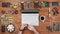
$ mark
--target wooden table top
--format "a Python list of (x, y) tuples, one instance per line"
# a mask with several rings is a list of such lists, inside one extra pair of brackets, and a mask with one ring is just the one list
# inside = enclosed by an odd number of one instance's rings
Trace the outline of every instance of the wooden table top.
[[(35, 26), (35, 29), (41, 34), (60, 34), (60, 31), (56, 31), (50, 32), (46, 29), (46, 25), (49, 25), (53, 27), (53, 22), (55, 21), (60, 22), (60, 10), (60, 6), (57, 7), (59, 10), (58, 9), (59, 13), (58, 16), (53, 16), (52, 14), (52, 10), (51, 13), (51, 18), (52, 16), (53, 20), (49, 21), (48, 16), (48, 7), (43, 8), (39, 8), (40, 11), (39, 12), (40, 17), (42, 15), (44, 15), (46, 18), (45, 22), (43, 24), (40, 20), (39, 22), (39, 26)], [(12, 33), (7, 32), (7, 31), (4, 33), (1, 32), (1, 28), (0, 29), (0, 34), (17, 34), (19, 31), (19, 29), (21, 25), (21, 13), (20, 9), (22, 8), (18, 7), (17, 10), (19, 11), (17, 15), (13, 14), (15, 15), (7, 14), (7, 16), (13, 16), (14, 18), (12, 19), (16, 19), (17, 22), (13, 22), (9, 21), (13, 24), (14, 24), (15, 28), (15, 31)], [(12, 8), (13, 4), (18, 3), (19, 3), (23, 0), (1, 0), (0, 1), (0, 15), (1, 15), (1, 11), (4, 10), (12, 9), (15, 10)], [(12, 3), (11, 7), (7, 8), (5, 8), (1, 7), (2, 6), (2, 2), (8, 2)], [(45, 1), (52, 2), (60, 2), (60, 0), (39, 0), (39, 2)], [(33, 32), (27, 29), (26, 29), (23, 34), (33, 34)], [(50, 2), (50, 5), (51, 11), (53, 7), (51, 3)], [(34, 9), (33, 6), (33, 3), (31, 4), (32, 6), (29, 8)], [(27, 9), (25, 4), (24, 3), (24, 8)], [(32, 2), (33, 0), (30, 1)], [(60, 3), (58, 4), (60, 5)], [(27, 0), (24, 0), (25, 1)], [(1, 27), (1, 24), (0, 26)]]

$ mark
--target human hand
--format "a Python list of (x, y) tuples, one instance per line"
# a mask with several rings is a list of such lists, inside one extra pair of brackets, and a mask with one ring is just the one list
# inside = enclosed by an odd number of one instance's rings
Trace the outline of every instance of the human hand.
[(25, 29), (23, 28), (27, 27), (27, 24), (22, 24), (23, 25), (19, 28), (21, 29)]
[(34, 32), (34, 34), (39, 34), (34, 27), (30, 25), (29, 27), (28, 25), (28, 29)]
[(27, 24), (22, 24), (21, 28), (20, 26), (20, 32), (19, 30), (18, 34), (22, 34), (25, 27), (27, 27)]

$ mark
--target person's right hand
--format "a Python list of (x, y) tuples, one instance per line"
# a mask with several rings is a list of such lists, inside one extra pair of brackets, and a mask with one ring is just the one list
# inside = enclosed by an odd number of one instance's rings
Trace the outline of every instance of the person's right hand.
[(28, 28), (30, 30), (34, 32), (34, 34), (39, 34), (38, 30), (37, 32), (36, 30), (33, 26), (29, 25)]

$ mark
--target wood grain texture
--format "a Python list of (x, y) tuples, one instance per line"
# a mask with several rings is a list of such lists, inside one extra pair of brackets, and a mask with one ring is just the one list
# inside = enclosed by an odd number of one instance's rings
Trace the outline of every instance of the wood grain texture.
[[(56, 21), (60, 23), (60, 10), (60, 6), (57, 7), (59, 10), (58, 9), (59, 13), (58, 16), (53, 16), (52, 14), (52, 10), (51, 13), (52, 16), (50, 16), (54, 18), (54, 19), (50, 21), (49, 22), (48, 15), (48, 7), (44, 8), (39, 8), (40, 11), (39, 12), (40, 17), (42, 15), (44, 15), (46, 18), (45, 22), (43, 24), (40, 20), (39, 25), (40, 26), (35, 26), (35, 29), (41, 34), (60, 34), (60, 31), (56, 31), (50, 32), (46, 29), (46, 25), (49, 25), (53, 27), (53, 22)], [(16, 23), (12, 22), (10, 23), (13, 23), (15, 26), (15, 31), (12, 33), (7, 32), (7, 31), (4, 33), (1, 32), (1, 24), (0, 27), (0, 34), (18, 34), (20, 26), (21, 26), (21, 14), (20, 7), (17, 8), (17, 9), (19, 12), (20, 13), (16, 15), (12, 15), (8, 14), (7, 16), (16, 16), (16, 18), (14, 17), (17, 21)], [(22, 0), (0, 0), (0, 14), (1, 16), (1, 11), (3, 10), (14, 9), (12, 8), (13, 4), (18, 3), (19, 4)], [(2, 7), (2, 2), (10, 2), (12, 5), (8, 8), (2, 8), (1, 5)], [(39, 2), (45, 1), (52, 2), (60, 2), (60, 0), (39, 0)], [(33, 32), (27, 29), (26, 29), (23, 34), (33, 34)], [(34, 9), (33, 4), (34, 3), (31, 3), (31, 7), (29, 8)], [(50, 5), (51, 10), (53, 8), (52, 3), (51, 2)], [(26, 4), (24, 4), (24, 8), (27, 9)], [(29, 0), (32, 2), (33, 2), (33, 0)], [(60, 5), (60, 3), (58, 4)], [(24, 0), (25, 1), (27, 0)]]

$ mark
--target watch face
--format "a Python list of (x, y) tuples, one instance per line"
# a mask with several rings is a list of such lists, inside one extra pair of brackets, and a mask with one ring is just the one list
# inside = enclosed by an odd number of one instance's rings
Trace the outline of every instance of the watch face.
[(58, 2), (52, 2), (52, 6), (58, 6)]
[(13, 32), (15, 29), (14, 25), (13, 24), (9, 24), (7, 27), (7, 31), (9, 32)]

